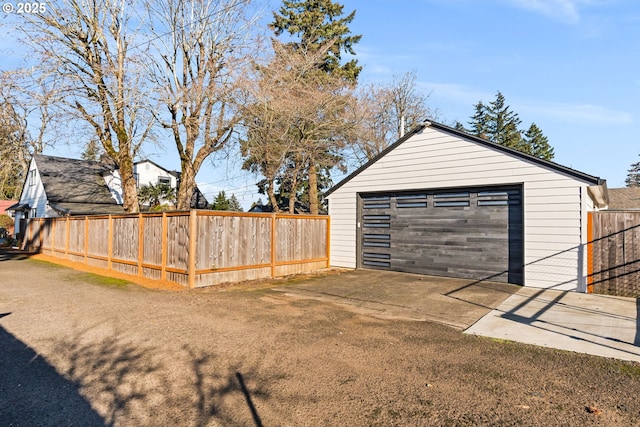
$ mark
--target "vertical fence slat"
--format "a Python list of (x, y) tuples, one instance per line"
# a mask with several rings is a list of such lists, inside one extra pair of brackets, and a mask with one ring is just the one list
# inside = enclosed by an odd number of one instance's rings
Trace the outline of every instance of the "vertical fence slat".
[(190, 289), (195, 287), (195, 277), (196, 253), (197, 231), (197, 211), (191, 209), (189, 217), (189, 224), (188, 267), (188, 286)]
[(143, 265), (144, 243), (144, 218), (141, 212), (138, 216), (138, 239), (137, 262), (137, 274), (141, 277), (143, 274), (143, 270), (142, 263)]
[(168, 233), (168, 222), (166, 212), (162, 212), (161, 237), (161, 280), (166, 280), (167, 257), (168, 247), (167, 249)]
[(277, 239), (276, 232), (276, 214), (272, 214), (271, 219), (271, 236), (270, 234), (271, 240), (271, 278), (275, 277), (276, 273), (275, 268), (276, 270), (276, 252), (277, 248), (276, 243)]

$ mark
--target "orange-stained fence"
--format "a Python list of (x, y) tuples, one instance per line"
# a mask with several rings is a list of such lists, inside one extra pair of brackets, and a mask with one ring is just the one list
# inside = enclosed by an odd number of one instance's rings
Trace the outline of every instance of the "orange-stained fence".
[(174, 212), (116, 215), (28, 219), (24, 235), (23, 248), (30, 252), (35, 252), (125, 274), (160, 280), (168, 280), (190, 288), (214, 285), (220, 283), (290, 275), (329, 267), (329, 216), (324, 216), (229, 212), (193, 210), (186, 212)]

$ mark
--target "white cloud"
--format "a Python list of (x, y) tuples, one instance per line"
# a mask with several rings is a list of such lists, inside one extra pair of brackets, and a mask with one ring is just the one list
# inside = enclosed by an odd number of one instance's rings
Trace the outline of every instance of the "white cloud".
[(591, 1), (587, 0), (506, 0), (510, 3), (518, 7), (536, 12), (560, 21), (566, 23), (575, 24), (580, 21), (580, 16), (579, 5), (591, 3)]
[[(521, 119), (527, 123), (539, 121), (543, 118), (563, 123), (575, 125), (622, 125), (634, 123), (634, 118), (632, 114), (626, 111), (613, 109), (600, 105), (581, 103), (560, 103), (556, 102), (538, 103), (514, 99), (509, 99), (512, 110), (518, 113)], [(462, 107), (460, 117), (468, 118), (473, 112), (473, 107), (479, 100), (488, 103), (495, 99), (495, 92), (483, 92), (472, 87), (456, 84), (436, 82), (418, 82), (420, 89), (431, 94), (431, 100), (439, 104), (445, 105), (449, 108), (442, 110), (450, 118), (456, 118), (456, 114), (452, 115), (458, 107)]]
[(457, 84), (433, 82), (418, 82), (418, 87), (426, 93), (431, 93), (433, 97), (440, 99), (444, 99), (454, 103), (466, 105), (471, 109), (478, 101), (489, 102), (495, 98), (495, 93), (483, 92), (463, 85)]
[(555, 103), (557, 104), (518, 106), (518, 112), (521, 118), (525, 114), (529, 117), (533, 116), (542, 117), (547, 117), (554, 120), (574, 124), (609, 125), (621, 125), (633, 123), (634, 119), (632, 114), (625, 111), (610, 109), (602, 106), (590, 104), (579, 104)]

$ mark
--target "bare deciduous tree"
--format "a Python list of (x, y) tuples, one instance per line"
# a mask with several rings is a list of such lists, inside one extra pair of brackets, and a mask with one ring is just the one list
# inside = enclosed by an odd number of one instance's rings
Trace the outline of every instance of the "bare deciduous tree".
[(355, 152), (357, 163), (363, 163), (371, 159), (380, 153), (389, 145), (403, 136), (405, 130), (410, 130), (426, 119), (435, 119), (439, 113), (427, 107), (427, 100), (428, 96), (418, 90), (416, 83), (417, 75), (414, 70), (401, 75), (394, 75), (393, 80), (390, 84), (382, 85), (370, 85), (361, 89), (358, 94), (359, 101), (354, 112), (354, 120), (359, 123), (359, 130), (352, 146)]
[(317, 214), (319, 210), (318, 199), (318, 175), (321, 169), (336, 166), (340, 161), (339, 153), (347, 139), (345, 135), (351, 130), (347, 117), (351, 100), (351, 86), (341, 77), (328, 74), (317, 67), (333, 44), (333, 40), (326, 42), (322, 48), (312, 52), (297, 51), (274, 40), (274, 56), (266, 66), (257, 68), (259, 72), (252, 94), (253, 100), (245, 110), (247, 133), (247, 138), (242, 145), (246, 168), (260, 172), (267, 178), (267, 192), (274, 209), (278, 209), (278, 204), (274, 193), (276, 180), (289, 187), (286, 192), (289, 199), (289, 211), (293, 214), (299, 185), (304, 171), (308, 174), (308, 200), (311, 213)]
[(20, 192), (20, 188), (26, 172), (25, 164), (28, 164), (29, 155), (28, 146), (28, 142), (29, 138), (24, 117), (18, 113), (16, 106), (3, 97), (0, 101), (0, 199), (16, 199)]
[(136, 18), (140, 5), (133, 0), (60, 0), (48, 4), (44, 13), (29, 15), (26, 29), (30, 44), (37, 49), (43, 60), (39, 68), (44, 73), (55, 72), (59, 78), (60, 106), (68, 115), (66, 120), (80, 119), (92, 128), (98, 140), (119, 169), (122, 182), (124, 205), (126, 211), (135, 213), (139, 210), (133, 164), (141, 145), (150, 135), (153, 121), (148, 118), (148, 96), (145, 92), (144, 75), (141, 71), (139, 46), (134, 46)]
[[(28, 169), (30, 156), (41, 153), (46, 145), (45, 134), (52, 119), (51, 105), (54, 101), (55, 92), (40, 80), (28, 79), (24, 77), (31, 74), (28, 70), (19, 69), (11, 71), (0, 73), (0, 197), (17, 198), (20, 194), (20, 186)], [(34, 136), (30, 133), (29, 128), (36, 131)], [(30, 121), (34, 122), (30, 127)]]
[(205, 160), (230, 142), (241, 117), (238, 106), (241, 94), (236, 79), (245, 71), (249, 61), (247, 37), (253, 20), (247, 18), (247, 0), (169, 0), (164, 2), (149, 2), (148, 7), (153, 32), (162, 35), (152, 41), (154, 47), (150, 53), (149, 59), (151, 66), (150, 74), (160, 97), (159, 102), (166, 107), (166, 113), (155, 114), (160, 124), (171, 132), (181, 161), (181, 176), (177, 199), (177, 210), (188, 209), (195, 185), (195, 178)]

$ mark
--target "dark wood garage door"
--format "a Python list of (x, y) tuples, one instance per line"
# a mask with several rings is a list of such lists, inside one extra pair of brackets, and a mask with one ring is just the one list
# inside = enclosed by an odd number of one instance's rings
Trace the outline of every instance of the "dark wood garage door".
[(520, 187), (490, 187), (448, 190), (432, 190), (375, 194), (363, 194), (359, 195), (358, 248), (358, 267), (400, 271), (413, 273), (496, 281), (523, 284), (523, 231), (522, 192)]

